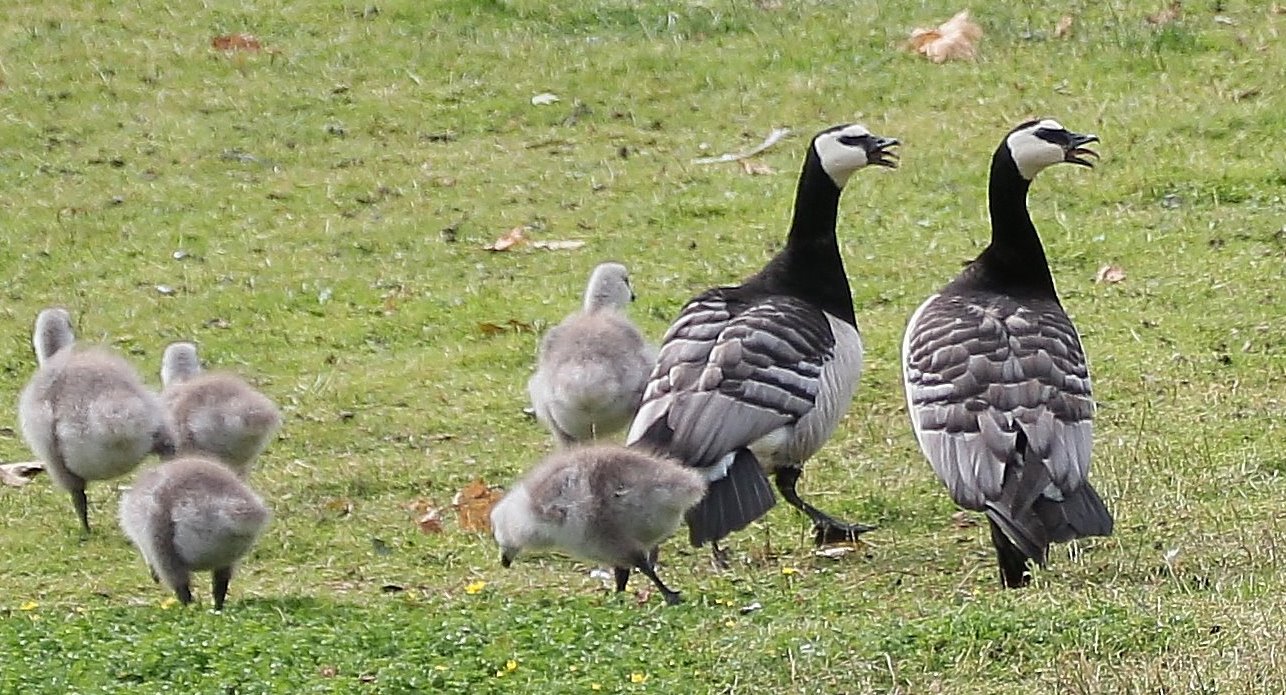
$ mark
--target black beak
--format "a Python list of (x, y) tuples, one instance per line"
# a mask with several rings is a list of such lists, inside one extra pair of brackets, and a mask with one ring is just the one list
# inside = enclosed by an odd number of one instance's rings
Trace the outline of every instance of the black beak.
[(1098, 153), (1083, 146), (1090, 143), (1100, 141), (1096, 135), (1090, 134), (1069, 133), (1068, 143), (1065, 147), (1065, 161), (1071, 163), (1093, 168), (1094, 164), (1083, 157), (1090, 156), (1099, 159)]
[(501, 564), (503, 568), (509, 568), (512, 563), (513, 557), (507, 552), (502, 552), (500, 560)]
[(864, 144), (869, 164), (891, 168), (896, 168), (898, 164), (898, 154), (887, 149), (901, 144), (896, 138), (887, 138), (871, 135)]

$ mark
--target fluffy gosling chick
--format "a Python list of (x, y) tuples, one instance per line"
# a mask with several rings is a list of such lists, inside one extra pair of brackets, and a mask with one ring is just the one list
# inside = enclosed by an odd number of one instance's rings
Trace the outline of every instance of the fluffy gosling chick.
[(588, 283), (581, 310), (568, 316), (542, 338), (535, 372), (527, 385), (537, 419), (551, 432), (557, 444), (565, 446), (609, 435), (626, 427), (638, 409), (647, 379), (655, 363), (655, 350), (623, 313), (634, 297), (626, 267), (618, 263), (602, 263), (595, 268)]
[(589, 446), (562, 450), (549, 456), (530, 472), (491, 510), (494, 537), (501, 550), (501, 564), (506, 567), (524, 550), (557, 549), (586, 559), (611, 564), (615, 569), (616, 591), (624, 591), (632, 569), (638, 569), (656, 585), (669, 605), (680, 603), (680, 595), (666, 586), (657, 575), (652, 562), (657, 545), (677, 529), (685, 512), (700, 500), (707, 486), (703, 475), (672, 460), (617, 446)]
[(19, 397), (19, 419), (22, 436), (35, 455), (45, 462), (54, 483), (70, 493), (83, 531), (89, 533), (86, 482), (113, 479), (132, 471), (150, 452), (172, 457), (175, 445), (164, 408), (156, 394), (145, 386), (134, 367), (118, 355), (101, 348), (81, 349), (73, 345), (75, 341), (69, 313), (59, 307), (41, 310), (36, 321), (32, 340), (39, 366)]
[(155, 580), (164, 582), (184, 605), (192, 602), (191, 575), (193, 571), (212, 571), (214, 608), (222, 611), (235, 564), (250, 551), (267, 526), (271, 515), (262, 498), (225, 465), (210, 459), (195, 457), (181, 457), (144, 471), (131, 489), (123, 495), (120, 506), (120, 524), (125, 534), (142, 554)]
[(195, 344), (188, 342), (175, 342), (166, 347), (162, 361), (161, 376), (164, 387), (162, 397), (174, 424), (176, 443), (179, 454), (204, 454), (217, 458), (243, 477), (247, 475), (257, 457), (266, 447), (281, 425), (281, 416), (276, 404), (235, 374), (202, 371)]

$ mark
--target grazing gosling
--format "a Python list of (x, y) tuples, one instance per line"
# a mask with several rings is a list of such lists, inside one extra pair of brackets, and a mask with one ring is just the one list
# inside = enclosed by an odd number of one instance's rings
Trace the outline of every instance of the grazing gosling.
[(222, 611), (235, 564), (250, 551), (268, 524), (271, 514), (263, 500), (229, 468), (218, 462), (200, 457), (183, 457), (163, 463), (140, 474), (134, 486), (123, 495), (120, 506), (120, 524), (125, 534), (142, 554), (155, 580), (164, 582), (184, 605), (192, 602), (191, 575), (193, 571), (212, 570), (214, 607)]
[(685, 513), (700, 500), (707, 486), (703, 475), (674, 461), (617, 446), (589, 446), (556, 451), (531, 471), (491, 510), (494, 537), (501, 550), (501, 564), (507, 568), (522, 550), (558, 549), (589, 560), (608, 563), (615, 568), (616, 592), (624, 591), (632, 569), (638, 569), (654, 583), (671, 606), (680, 602), (680, 595), (665, 585), (657, 575), (653, 564), (657, 545), (677, 529)]
[(535, 372), (527, 386), (537, 418), (552, 434), (557, 444), (565, 446), (609, 435), (626, 427), (638, 409), (647, 379), (655, 363), (655, 350), (623, 313), (634, 297), (626, 267), (618, 263), (602, 263), (593, 270), (585, 292), (582, 310), (572, 314), (546, 333), (541, 342)]
[(237, 375), (202, 371), (196, 346), (189, 342), (176, 342), (167, 346), (162, 359), (161, 377), (163, 385), (162, 398), (173, 420), (177, 450), (180, 455), (203, 454), (217, 458), (243, 477), (247, 475), (257, 457), (266, 447), (281, 425), (281, 416), (276, 404)]
[(71, 495), (83, 532), (90, 532), (86, 491), (87, 481), (113, 479), (132, 471), (150, 452), (166, 457), (174, 454), (174, 440), (165, 412), (158, 396), (146, 387), (135, 369), (120, 356), (101, 348), (77, 349), (69, 313), (61, 308), (48, 308), (38, 314), (32, 340), (39, 366), (19, 397), (19, 419), (22, 436), (36, 456), (44, 462), (54, 482)]

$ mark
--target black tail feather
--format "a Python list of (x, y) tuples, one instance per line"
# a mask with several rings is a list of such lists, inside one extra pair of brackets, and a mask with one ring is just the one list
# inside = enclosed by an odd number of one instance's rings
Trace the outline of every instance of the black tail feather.
[(992, 541), (996, 551), (1002, 584), (1007, 588), (1022, 588), (1029, 584), (1031, 577), (1028, 563), (1029, 557), (1013, 543), (989, 513), (988, 517)]
[(760, 518), (776, 504), (776, 498), (771, 486), (755, 456), (747, 450), (739, 450), (725, 477), (712, 482), (702, 500), (686, 514), (686, 518), (689, 528), (689, 538), (693, 546), (699, 546), (712, 541), (716, 542)]
[(1043, 498), (1037, 500), (1033, 508), (1048, 532), (1052, 541), (1064, 542), (1089, 536), (1110, 536), (1114, 527), (1114, 519), (1095, 489), (1087, 480), (1082, 486), (1066, 496), (1063, 501), (1059, 502)]
[(1006, 466), (1000, 499), (987, 502), (985, 513), (988, 518), (1004, 586), (1011, 588), (1026, 586), (1030, 580), (1028, 561), (1035, 561), (1041, 568), (1046, 566), (1048, 548), (1052, 542), (1065, 542), (1090, 535), (1111, 535), (1114, 521), (1099, 495), (1087, 481), (1080, 487), (1070, 492), (1060, 491), (1062, 500), (1045, 495), (1052, 483), (1049, 473), (1040, 456), (1029, 447), (1026, 433), (1019, 427), (1015, 441), (1015, 448)]

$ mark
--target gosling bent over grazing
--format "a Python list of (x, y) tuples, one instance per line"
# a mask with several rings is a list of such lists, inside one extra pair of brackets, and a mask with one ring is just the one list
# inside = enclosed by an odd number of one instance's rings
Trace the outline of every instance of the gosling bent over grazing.
[(236, 563), (250, 551), (268, 524), (271, 515), (262, 498), (225, 465), (206, 458), (183, 457), (144, 471), (135, 484), (121, 499), (120, 524), (125, 534), (143, 555), (155, 580), (164, 582), (184, 605), (193, 602), (190, 583), (192, 571), (212, 570), (214, 607), (221, 611)]
[(616, 591), (624, 591), (632, 569), (638, 569), (656, 585), (669, 605), (680, 603), (680, 595), (666, 586), (657, 575), (651, 558), (658, 544), (677, 529), (685, 512), (700, 500), (705, 490), (705, 478), (697, 471), (681, 466), (678, 462), (617, 446), (588, 446), (555, 452), (529, 473), (491, 510), (494, 538), (502, 550), (501, 561), (506, 568), (524, 550), (559, 549), (582, 558), (611, 564), (615, 569)]

